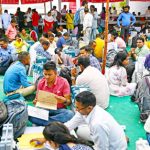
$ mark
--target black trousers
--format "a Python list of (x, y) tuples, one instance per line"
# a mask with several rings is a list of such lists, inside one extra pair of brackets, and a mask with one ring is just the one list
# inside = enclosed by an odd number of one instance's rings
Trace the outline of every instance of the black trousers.
[(77, 39), (78, 39), (84, 35), (82, 33), (83, 29), (83, 24), (79, 24), (78, 27)]

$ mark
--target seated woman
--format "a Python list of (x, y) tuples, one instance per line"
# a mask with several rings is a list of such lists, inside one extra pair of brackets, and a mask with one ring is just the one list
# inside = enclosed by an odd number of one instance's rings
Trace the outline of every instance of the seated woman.
[[(51, 123), (45, 127), (43, 131), (44, 139), (38, 138), (37, 139), (33, 139), (30, 141), (31, 143), (34, 142), (38, 144), (38, 145), (42, 145), (43, 144), (47, 141), (51, 148), (55, 149), (54, 150), (58, 149), (56, 150), (91, 150), (93, 149), (89, 143), (82, 140), (77, 139), (75, 136), (71, 135), (69, 131), (66, 126), (61, 123), (57, 122), (53, 122)], [(36, 144), (35, 146), (37, 146)], [(87, 146), (88, 145), (90, 146)]]
[(118, 52), (114, 59), (114, 61), (109, 70), (108, 71), (108, 76), (107, 74), (108, 82), (111, 96), (112, 95), (119, 96), (123, 96), (132, 95), (134, 92), (136, 85), (136, 83), (128, 83), (127, 78), (127, 73), (125, 67), (126, 66), (127, 66), (129, 62), (127, 53), (125, 51), (122, 51)]
[(16, 53), (19, 53), (23, 51), (27, 51), (29, 47), (29, 44), (22, 40), (21, 36), (18, 34), (17, 33), (15, 40), (10, 44), (13, 45), (16, 49)]
[(23, 28), (22, 27), (20, 35), (22, 39), (23, 40), (27, 42), (28, 41), (33, 41), (33, 40), (29, 34), (27, 34), (25, 29)]

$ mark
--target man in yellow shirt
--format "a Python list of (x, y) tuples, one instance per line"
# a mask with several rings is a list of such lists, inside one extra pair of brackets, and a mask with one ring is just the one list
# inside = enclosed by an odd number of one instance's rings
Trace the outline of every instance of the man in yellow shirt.
[(100, 34), (97, 34), (96, 37), (96, 41), (95, 39), (96, 45), (94, 49), (94, 54), (97, 59), (101, 61), (103, 56), (104, 40), (100, 38)]

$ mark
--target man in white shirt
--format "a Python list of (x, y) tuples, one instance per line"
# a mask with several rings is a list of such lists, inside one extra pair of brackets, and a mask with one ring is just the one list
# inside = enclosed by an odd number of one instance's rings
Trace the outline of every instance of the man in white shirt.
[(8, 26), (9, 26), (11, 21), (11, 17), (8, 13), (8, 9), (7, 11), (6, 9), (2, 15), (2, 19), (3, 25), (4, 30), (7, 30)]
[(93, 93), (92, 93), (88, 91), (84, 91), (84, 92), (79, 93), (76, 97), (75, 107), (77, 112), (73, 118), (65, 124), (70, 130), (72, 130), (84, 123), (88, 125), (92, 139), (94, 142), (96, 148), (94, 149), (99, 150), (126, 150), (127, 148), (127, 144), (124, 132), (122, 128), (112, 116), (107, 112), (97, 105), (96, 104), (96, 99)]
[(26, 17), (27, 26), (28, 28), (32, 27), (32, 11), (30, 7), (29, 7), (25, 15)]
[(57, 15), (58, 11), (55, 9), (58, 7), (54, 6), (53, 7), (53, 8), (51, 12), (52, 17), (53, 15), (54, 21), (53, 27), (55, 34), (56, 32), (56, 28), (58, 25)]
[(89, 13), (89, 9), (87, 8), (84, 9), (85, 14), (83, 22), (83, 27), (84, 41), (89, 42), (91, 37), (92, 26), (93, 22), (93, 17), (91, 13)]
[(79, 15), (80, 13), (80, 23), (78, 25), (78, 32), (77, 37), (79, 38), (84, 34), (80, 33), (83, 31), (83, 22), (85, 14), (84, 12), (84, 8), (88, 8), (88, 2), (87, 1), (83, 1), (82, 4), (82, 5), (79, 9), (80, 11)]
[[(90, 88), (90, 89), (95, 96), (96, 97), (96, 101), (97, 105), (98, 105), (104, 109), (106, 109), (108, 107), (109, 103), (109, 95), (110, 97), (109, 89), (108, 85), (107, 80), (103, 74), (102, 76), (102, 74), (97, 68), (90, 66), (90, 61), (89, 57), (85, 56), (82, 56), (78, 58), (78, 64), (80, 67), (82, 73), (77, 77), (76, 81), (76, 85), (82, 85)], [(73, 77), (76, 74), (72, 73), (72, 79), (73, 81)]]

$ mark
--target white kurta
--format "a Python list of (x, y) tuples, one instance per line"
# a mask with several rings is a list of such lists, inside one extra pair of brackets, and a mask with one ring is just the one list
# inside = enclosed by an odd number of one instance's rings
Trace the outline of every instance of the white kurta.
[(70, 130), (72, 130), (84, 123), (86, 123), (90, 129), (90, 132), (93, 140), (96, 147), (96, 150), (125, 150), (127, 149), (127, 145), (125, 136), (124, 132), (122, 128), (111, 115), (100, 107), (99, 106), (95, 106), (94, 108), (88, 116), (83, 116), (79, 113), (77, 112), (73, 118), (65, 124)]
[(108, 81), (110, 92), (111, 95), (120, 96), (125, 96), (132, 95), (134, 92), (136, 87), (136, 83), (128, 83), (127, 78), (127, 73), (125, 68), (123, 67), (119, 67), (119, 68), (116, 66), (114, 66), (110, 68), (108, 72), (107, 79), (108, 77)]

